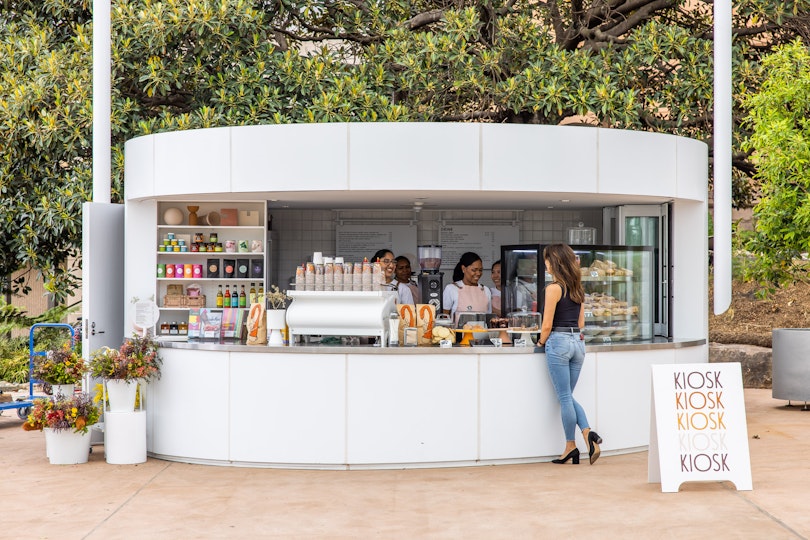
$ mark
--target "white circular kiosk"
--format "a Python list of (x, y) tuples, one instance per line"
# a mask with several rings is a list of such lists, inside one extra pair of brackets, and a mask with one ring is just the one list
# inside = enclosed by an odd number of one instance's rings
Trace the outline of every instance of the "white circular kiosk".
[[(230, 127), (158, 134), (136, 138), (126, 143), (126, 298), (162, 296), (155, 278), (161, 205), (194, 202), (227, 202), (236, 207), (287, 199), (345, 208), (358, 199), (386, 210), (424, 195), (445, 203), (463, 199), (468, 208), (543, 208), (553, 200), (588, 200), (590, 205), (669, 204), (669, 270), (670, 337), (642, 342), (590, 346), (576, 393), (594, 427), (604, 437), (603, 454), (643, 450), (649, 444), (650, 370), (651, 364), (708, 362), (707, 257), (707, 148), (703, 143), (676, 136), (596, 128), (489, 124), (352, 123)], [(223, 465), (347, 469), (474, 465), (549, 460), (558, 456), (564, 442), (558, 408), (542, 352), (531, 348), (483, 348), (267, 347), (191, 342), (165, 344), (162, 378), (148, 388), (147, 447), (150, 456), (172, 460)], [(125, 321), (126, 334), (134, 321)]]

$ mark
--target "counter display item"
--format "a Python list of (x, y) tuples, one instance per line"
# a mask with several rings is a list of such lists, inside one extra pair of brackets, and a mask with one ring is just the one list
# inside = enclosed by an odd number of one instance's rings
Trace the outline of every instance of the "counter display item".
[(316, 291), (320, 292), (341, 291), (381, 291), (389, 288), (383, 281), (384, 274), (380, 263), (366, 260), (362, 262), (344, 262), (342, 257), (321, 257), (319, 262), (307, 262), (297, 267), (294, 280), (295, 291)]
[(293, 300), (287, 310), (286, 317), (290, 342), (295, 343), (298, 336), (318, 335), (323, 336), (371, 336), (376, 338), (379, 346), (387, 347), (390, 315), (396, 311), (396, 293), (392, 291), (288, 291), (287, 293)]

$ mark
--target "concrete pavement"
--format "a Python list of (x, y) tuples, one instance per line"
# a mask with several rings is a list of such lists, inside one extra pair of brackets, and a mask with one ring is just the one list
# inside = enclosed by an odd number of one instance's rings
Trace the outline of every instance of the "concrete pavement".
[(5, 538), (77, 539), (252, 538), (577, 538), (650, 538), (791, 539), (810, 538), (810, 513), (807, 498), (810, 488), (810, 413), (771, 398), (771, 390), (747, 389), (745, 395), (754, 491), (739, 492), (728, 482), (683, 484), (679, 493), (661, 493), (659, 484), (647, 484), (647, 452), (602, 458), (594, 465), (556, 465), (549, 463), (439, 469), (364, 471), (331, 471), (252, 469), (183, 464), (152, 459), (141, 465), (107, 465), (101, 445), (95, 447), (87, 465), (49, 466), (42, 432), (24, 432), (14, 410), (0, 415), (0, 482), (4, 499), (0, 507), (0, 534)]

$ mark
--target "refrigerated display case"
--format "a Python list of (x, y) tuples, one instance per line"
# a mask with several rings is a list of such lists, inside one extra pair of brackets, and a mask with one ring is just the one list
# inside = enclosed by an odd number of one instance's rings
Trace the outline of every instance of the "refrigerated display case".
[[(633, 246), (571, 246), (579, 260), (583, 285), (585, 292), (585, 325), (583, 332), (586, 342), (604, 344), (652, 339), (654, 335), (654, 273), (655, 267), (654, 252), (651, 247)], [(501, 246), (503, 310), (518, 311), (523, 310), (543, 312), (543, 287), (551, 281), (551, 276), (545, 272), (542, 260), (543, 244)]]
[(545, 279), (537, 274), (544, 271), (544, 265), (542, 261), (542, 251), (544, 246), (539, 244), (527, 244), (523, 245), (509, 245), (501, 246), (501, 288), (502, 300), (501, 313), (508, 313), (518, 311), (539, 311), (537, 282)]

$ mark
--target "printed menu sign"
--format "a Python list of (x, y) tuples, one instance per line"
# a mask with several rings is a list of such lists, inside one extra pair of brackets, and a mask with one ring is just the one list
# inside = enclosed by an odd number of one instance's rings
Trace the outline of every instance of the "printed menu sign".
[(442, 247), (442, 269), (451, 272), (465, 252), (475, 252), (481, 257), (484, 268), (489, 269), (494, 262), (500, 259), (500, 245), (510, 245), (519, 243), (519, 230), (517, 226), (469, 225), (442, 225), (439, 230), (439, 243)]
[(343, 257), (345, 262), (362, 262), (364, 258), (370, 258), (379, 249), (391, 249), (395, 255), (403, 255), (408, 256), (415, 271), (418, 271), (418, 262), (416, 258), (416, 226), (404, 225), (356, 225), (346, 224), (336, 226), (336, 255)]
[(752, 484), (741, 370), (740, 363), (716, 363), (712, 364), (672, 364), (652, 366), (652, 386), (650, 442), (648, 461), (648, 482), (653, 483), (661, 482), (662, 492), (677, 492), (681, 483), (688, 481), (716, 481), (727, 480), (733, 482), (738, 490), (752, 490)]

